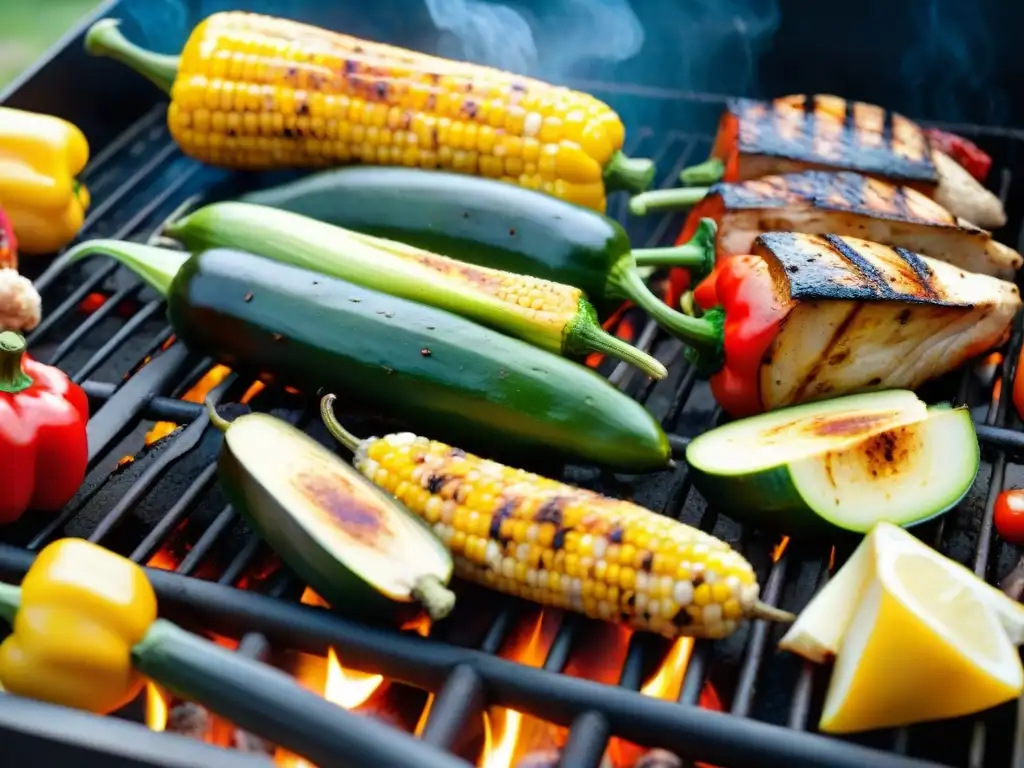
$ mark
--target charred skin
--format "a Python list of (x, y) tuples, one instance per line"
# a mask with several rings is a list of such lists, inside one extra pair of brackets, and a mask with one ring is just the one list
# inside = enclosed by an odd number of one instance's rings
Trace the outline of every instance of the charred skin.
[(290, 425), (265, 414), (247, 414), (228, 424), (213, 413), (211, 421), (226, 432), (218, 462), (218, 477), (227, 496), (246, 521), (300, 577), (337, 610), (374, 621), (399, 622), (415, 617), (422, 609), (416, 586), (425, 578), (441, 586), (449, 581), (454, 567), (449, 554), (424, 525), (331, 452)]
[(695, 486), (714, 507), (790, 535), (810, 535), (838, 528), (863, 534), (882, 519), (904, 526), (920, 523), (955, 507), (974, 481), (980, 456), (969, 410), (941, 405), (929, 408), (909, 390), (889, 390), (800, 405), (729, 423), (699, 437), (689, 444), (686, 456)]
[(686, 185), (708, 184), (715, 180), (742, 181), (769, 175), (814, 170), (848, 170), (912, 188), (932, 198), (954, 214), (984, 228), (995, 229), (1006, 223), (1006, 214), (999, 199), (954, 160), (932, 148), (923, 130), (911, 120), (877, 106), (821, 94), (783, 97), (769, 102), (740, 99), (730, 100), (721, 119), (711, 158), (703, 164), (683, 170), (681, 177)]
[(770, 232), (757, 238), (753, 252), (762, 257), (777, 291), (789, 298), (792, 304), (762, 363), (760, 378), (761, 399), (765, 410), (855, 392), (892, 388), (912, 389), (1003, 343), (1008, 337), (1012, 320), (1022, 301), (1015, 285), (984, 275), (977, 275), (908, 251), (853, 238)]
[(933, 193), (939, 182), (926, 137), (920, 127), (903, 116), (874, 105), (823, 95), (784, 97), (771, 102), (742, 99), (729, 100), (712, 154), (724, 163), (724, 181), (740, 181), (768, 175), (815, 169), (850, 170), (908, 186), (929, 194)]
[(790, 231), (817, 235), (834, 234), (852, 236), (903, 248), (954, 264), (967, 270), (1009, 279), (1024, 262), (1019, 254), (993, 240), (990, 233), (954, 216), (936, 202), (917, 191), (851, 172), (808, 171), (736, 182), (721, 182), (711, 187), (706, 198), (695, 207), (679, 242), (685, 242), (690, 231), (702, 217), (711, 217), (719, 224), (716, 248), (717, 258), (750, 253), (757, 235), (771, 231)]

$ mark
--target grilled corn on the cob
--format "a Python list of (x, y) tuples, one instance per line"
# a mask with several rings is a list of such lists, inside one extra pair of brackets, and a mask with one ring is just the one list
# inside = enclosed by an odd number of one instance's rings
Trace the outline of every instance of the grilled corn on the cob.
[(613, 499), (468, 454), (459, 449), (406, 432), (360, 441), (345, 430), (333, 416), (333, 394), (322, 399), (322, 418), (333, 436), (355, 453), (354, 464), (361, 473), (393, 495), (430, 525), (453, 554), (456, 574), (473, 582), (546, 605), (573, 610), (594, 618), (623, 621), (633, 627), (673, 638), (681, 636), (721, 638), (731, 634), (745, 617), (789, 622), (792, 615), (758, 602), (759, 588), (752, 567), (740, 554), (715, 537), (625, 501)]
[(85, 38), (89, 52), (114, 57), (132, 66), (172, 95), (167, 121), (173, 137), (187, 154), (208, 163), (243, 169), (320, 166), (358, 162), (440, 168), (490, 177), (536, 189), (588, 207), (604, 211), (606, 187), (640, 191), (650, 185), (654, 167), (648, 160), (630, 160), (621, 153), (626, 130), (614, 110), (592, 96), (490, 68), (430, 56), (359, 39), (291, 21), (241, 12), (212, 14), (194, 29), (179, 58), (159, 56), (133, 46), (120, 34), (115, 20), (98, 21)]

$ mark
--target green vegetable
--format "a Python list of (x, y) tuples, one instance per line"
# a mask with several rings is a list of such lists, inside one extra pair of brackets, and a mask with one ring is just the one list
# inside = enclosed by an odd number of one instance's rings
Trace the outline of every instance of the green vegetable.
[(388, 294), (444, 309), (559, 354), (580, 355), (598, 352), (629, 361), (657, 380), (666, 377), (667, 371), (659, 361), (601, 329), (594, 310), (579, 289), (476, 266), (388, 240), (379, 240), (286, 211), (244, 203), (228, 202), (209, 205), (170, 225), (166, 231), (193, 251), (214, 247), (236, 248), (282, 262), (330, 275)]
[(929, 408), (910, 391), (893, 390), (845, 397), (788, 408), (733, 422), (701, 435), (689, 444), (686, 455), (694, 485), (712, 505), (729, 513), (747, 516), (788, 533), (806, 533), (832, 525), (853, 532), (868, 532), (879, 520), (906, 526), (926, 521), (953, 508), (970, 489), (979, 468), (980, 453), (970, 411), (943, 405)]
[(546, 454), (581, 459), (625, 471), (651, 471), (671, 466), (668, 439), (650, 413), (589, 369), (443, 311), (369, 290), (346, 282), (242, 252), (219, 248), (194, 255), (133, 243), (95, 239), (69, 251), (71, 262), (92, 253), (108, 253), (167, 296), (169, 320), (177, 336), (192, 349), (215, 357), (230, 367), (270, 374), (311, 394), (327, 386), (404, 421), (412, 429), (478, 452), (520, 458)]
[(460, 174), (403, 168), (356, 166), (321, 172), (281, 186), (249, 193), (240, 200), (293, 212), (348, 229), (401, 242), (475, 264), (538, 277), (580, 288), (599, 305), (626, 298), (643, 307), (670, 330), (673, 313), (646, 288), (635, 267), (639, 266), (680, 266), (692, 269), (699, 280), (714, 267), (714, 222), (706, 223), (690, 243), (676, 247), (631, 251), (627, 233), (612, 219), (539, 192), (493, 180)]
[(448, 550), (420, 520), (329, 450), (288, 423), (267, 414), (247, 414), (227, 423), (207, 402), (211, 423), (225, 433), (218, 466), (219, 478), (232, 503), (273, 550), (324, 599), (341, 610), (384, 616), (398, 604), (420, 603), (432, 619), (442, 620), (454, 607), (455, 597), (446, 587), (454, 567)]

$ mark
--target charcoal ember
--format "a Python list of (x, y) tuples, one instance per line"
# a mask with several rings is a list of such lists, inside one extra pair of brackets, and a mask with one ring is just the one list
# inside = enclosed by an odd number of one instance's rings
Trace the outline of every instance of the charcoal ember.
[(530, 753), (519, 759), (515, 764), (515, 768), (557, 768), (561, 753), (557, 750), (544, 750)]
[(202, 741), (207, 741), (212, 733), (213, 725), (213, 716), (204, 706), (193, 702), (180, 702), (171, 707), (168, 713), (166, 728), (168, 732), (184, 735)]
[(682, 768), (682, 762), (676, 755), (661, 749), (652, 749), (640, 758), (633, 768)]
[[(515, 768), (558, 768), (561, 756), (561, 752), (556, 749), (547, 749), (543, 750), (539, 750), (528, 753), (519, 759), (514, 764)], [(611, 760), (606, 754), (599, 765), (599, 768), (614, 768)]]
[(235, 728), (232, 733), (232, 747), (240, 751), (253, 754), (258, 754), (273, 755), (276, 750), (275, 745), (261, 738), (241, 729)]

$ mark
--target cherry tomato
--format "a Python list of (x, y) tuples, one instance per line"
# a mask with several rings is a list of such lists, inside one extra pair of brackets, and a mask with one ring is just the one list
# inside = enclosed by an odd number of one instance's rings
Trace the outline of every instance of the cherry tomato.
[(1001, 537), (1009, 542), (1024, 547), (1024, 489), (1012, 489), (1002, 492), (997, 498), (994, 509), (994, 524)]

